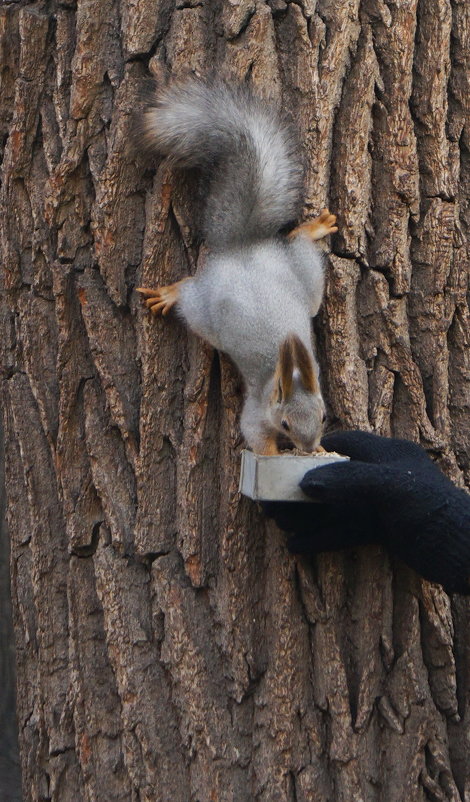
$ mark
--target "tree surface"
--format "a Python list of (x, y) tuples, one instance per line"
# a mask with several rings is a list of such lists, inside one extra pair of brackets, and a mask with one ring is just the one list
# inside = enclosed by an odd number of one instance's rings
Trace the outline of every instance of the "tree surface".
[(178, 320), (148, 318), (134, 286), (171, 283), (197, 268), (200, 251), (196, 233), (199, 198), (191, 181), (176, 178), (165, 163), (144, 157), (135, 141), (133, 114), (149, 73), (162, 80), (191, 71), (247, 81), (261, 94), (279, 101), (299, 126), (307, 167), (306, 219), (329, 205), (340, 225), (328, 255), (326, 297), (315, 327), (329, 418), (334, 427), (361, 428), (420, 441), (456, 483), (470, 482), (469, 250), (470, 198), (470, 7), (466, 0), (189, 0), (44, 0), (17, 0), (0, 8), (1, 83), (2, 377), (7, 505), (17, 668), (17, 703), (24, 802), (211, 802), (468, 802), (470, 798), (470, 608), (465, 599), (447, 596), (375, 546), (303, 560), (288, 555), (285, 536), (265, 521), (254, 503), (238, 495), (240, 380), (230, 362), (187, 332)]
[(5, 499), (3, 475), (3, 432), (0, 424), (0, 442), (2, 447), (0, 454), (0, 608), (0, 720), (2, 724), (0, 731), (0, 798), (6, 802), (21, 802), (21, 782), (19, 768), (19, 761), (16, 717), (15, 712), (14, 636), (12, 629), (12, 618), (9, 573), (9, 552), (8, 535), (5, 525)]

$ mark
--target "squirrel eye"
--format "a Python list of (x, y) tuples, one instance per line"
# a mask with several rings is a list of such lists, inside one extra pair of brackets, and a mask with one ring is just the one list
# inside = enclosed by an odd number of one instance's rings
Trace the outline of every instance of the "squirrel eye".
[(290, 427), (287, 421), (288, 420), (283, 419), (282, 421), (281, 419), (281, 424), (282, 428), (286, 431), (290, 431)]

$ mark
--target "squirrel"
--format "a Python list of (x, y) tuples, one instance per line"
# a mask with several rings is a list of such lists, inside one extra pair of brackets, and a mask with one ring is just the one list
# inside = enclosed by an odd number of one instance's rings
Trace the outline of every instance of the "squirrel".
[(335, 218), (326, 208), (318, 218), (294, 228), (286, 237), (278, 233), (300, 215), (303, 199), (303, 168), (295, 135), (277, 111), (242, 86), (206, 82), (193, 78), (157, 90), (142, 115), (141, 126), (144, 143), (183, 168), (199, 167), (208, 184), (202, 236), (210, 252), (198, 275), (156, 289), (137, 287), (151, 313), (166, 315), (173, 306), (192, 331), (232, 358), (245, 382), (245, 398), (240, 427), (248, 446), (258, 454), (278, 455), (278, 434), (286, 435), (300, 451), (317, 451), (326, 414), (319, 383), (319, 368), (311, 345), (311, 318), (317, 314), (323, 297), (324, 273), (321, 255), (312, 242), (336, 231)]

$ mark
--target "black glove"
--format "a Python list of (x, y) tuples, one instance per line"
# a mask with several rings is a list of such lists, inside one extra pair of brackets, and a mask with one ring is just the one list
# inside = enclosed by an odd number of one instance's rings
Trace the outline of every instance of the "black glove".
[(265, 511), (281, 528), (295, 533), (288, 543), (291, 553), (310, 554), (369, 543), (381, 543), (428, 580), (440, 583), (448, 593), (470, 594), (470, 496), (446, 478), (419, 445), (403, 440), (383, 438), (360, 430), (327, 434), (321, 444), (329, 451), (335, 451), (350, 456), (351, 462), (332, 464), (309, 471), (300, 483), (303, 491), (320, 504), (271, 502), (264, 505)]

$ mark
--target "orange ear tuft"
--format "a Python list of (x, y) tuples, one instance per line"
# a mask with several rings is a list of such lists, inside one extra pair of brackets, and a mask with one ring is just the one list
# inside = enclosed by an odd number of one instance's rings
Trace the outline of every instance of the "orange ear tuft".
[(279, 356), (276, 371), (276, 377), (278, 381), (279, 393), (278, 402), (288, 400), (292, 393), (293, 385), (294, 357), (294, 352), (293, 348), (292, 337), (288, 336), (281, 344), (279, 351)]
[(297, 335), (291, 335), (292, 345), (294, 354), (295, 364), (299, 370), (303, 386), (308, 391), (314, 393), (320, 393), (319, 385), (311, 355), (304, 344)]

